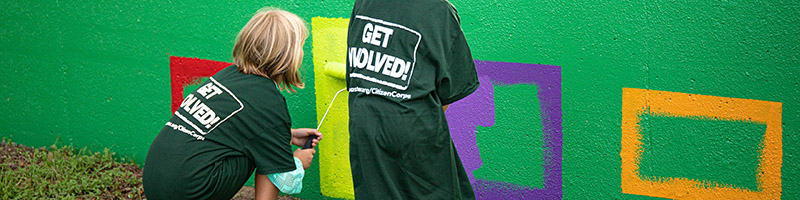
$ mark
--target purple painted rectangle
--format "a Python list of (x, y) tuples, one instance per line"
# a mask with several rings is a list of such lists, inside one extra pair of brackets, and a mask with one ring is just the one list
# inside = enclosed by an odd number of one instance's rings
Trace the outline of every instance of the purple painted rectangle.
[[(560, 199), (562, 195), (562, 175), (561, 171), (562, 149), (561, 73), (561, 68), (558, 66), (531, 64), (485, 61), (475, 60), (478, 75), (481, 86), (471, 95), (450, 105), (446, 113), (451, 134), (458, 151), (475, 191), (476, 196), (480, 199)], [(493, 126), (495, 118), (493, 85), (513, 85), (515, 84), (531, 84), (539, 86), (538, 98), (539, 98), (544, 136), (544, 188), (531, 188), (519, 186), (509, 183), (480, 180), (476, 180), (471, 172), (481, 167), (482, 163), (477, 144), (476, 137), (477, 126)]]

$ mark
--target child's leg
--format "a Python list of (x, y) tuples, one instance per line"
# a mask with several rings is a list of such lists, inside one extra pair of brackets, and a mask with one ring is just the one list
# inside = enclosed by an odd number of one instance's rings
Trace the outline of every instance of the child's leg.
[(209, 181), (216, 182), (213, 189), (209, 199), (230, 199), (237, 193), (253, 173), (255, 166), (251, 160), (243, 156), (236, 156), (227, 158), (216, 163), (214, 167), (215, 169), (211, 177), (209, 177)]
[(279, 189), (271, 182), (267, 176), (267, 175), (256, 174), (255, 181), (255, 199), (258, 200), (268, 200), (277, 199), (277, 197), (279, 193)]

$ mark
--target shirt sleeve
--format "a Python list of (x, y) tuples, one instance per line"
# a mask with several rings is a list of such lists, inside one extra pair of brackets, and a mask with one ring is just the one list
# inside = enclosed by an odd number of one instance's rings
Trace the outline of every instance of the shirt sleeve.
[(302, 181), (304, 177), (304, 172), (303, 165), (299, 158), (294, 157), (294, 160), (296, 169), (292, 171), (288, 172), (268, 174), (267, 176), (272, 183), (282, 192), (288, 194), (296, 194), (301, 192), (302, 188)]
[(479, 85), (475, 64), (472, 58), (471, 52), (458, 21), (457, 14), (452, 14), (455, 16), (452, 23), (454, 26), (452, 31), (456, 33), (448, 52), (446, 53), (447, 57), (444, 58), (446, 65), (441, 67), (438, 71), (436, 83), (436, 92), (441, 101), (442, 105), (450, 104), (460, 99), (465, 97), (475, 91)]
[(282, 124), (266, 129), (261, 133), (250, 139), (249, 143), (245, 148), (245, 154), (251, 157), (255, 164), (256, 168), (256, 173), (265, 175), (274, 173), (291, 171), (295, 169), (291, 147), (291, 133), (289, 128), (290, 124)]

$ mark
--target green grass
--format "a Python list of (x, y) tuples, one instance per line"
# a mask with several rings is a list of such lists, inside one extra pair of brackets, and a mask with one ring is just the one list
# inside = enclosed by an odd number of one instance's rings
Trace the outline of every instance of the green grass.
[(141, 171), (138, 166), (124, 159), (116, 160), (113, 153), (106, 148), (103, 152), (93, 152), (84, 148), (79, 150), (69, 145), (65, 146), (52, 145), (48, 148), (33, 149), (29, 147), (14, 144), (3, 139), (0, 151), (0, 189), (0, 199), (42, 199), (46, 198), (71, 199), (143, 199), (141, 176)]

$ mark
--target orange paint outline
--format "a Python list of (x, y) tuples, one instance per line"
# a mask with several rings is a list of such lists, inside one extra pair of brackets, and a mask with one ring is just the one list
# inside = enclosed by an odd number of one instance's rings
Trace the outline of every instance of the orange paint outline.
[[(622, 102), (621, 149), (620, 153), (621, 161), (621, 188), (623, 193), (675, 199), (780, 199), (781, 193), (782, 139), (781, 114), (783, 105), (779, 102), (774, 102), (671, 92), (630, 88), (623, 88)], [(638, 117), (646, 112), (675, 117), (700, 117), (717, 118), (725, 120), (746, 121), (766, 124), (766, 131), (761, 145), (760, 156), (760, 161), (757, 174), (758, 191), (748, 189), (736, 188), (731, 185), (722, 184), (711, 181), (695, 180), (679, 177), (666, 177), (656, 180), (641, 179), (639, 173), (639, 166), (642, 152), (641, 129), (638, 124), (642, 120)]]

